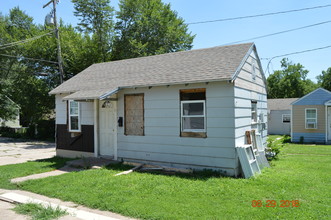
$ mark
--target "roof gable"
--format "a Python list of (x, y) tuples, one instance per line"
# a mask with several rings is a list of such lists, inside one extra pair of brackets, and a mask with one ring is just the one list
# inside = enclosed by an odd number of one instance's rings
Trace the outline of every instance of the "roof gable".
[(291, 104), (294, 105), (324, 105), (327, 101), (331, 100), (331, 92), (322, 88), (319, 88), (315, 90), (299, 99), (293, 103)]
[[(98, 98), (106, 93), (104, 91), (113, 91), (119, 88), (150, 86), (163, 85), (180, 84), (204, 82), (233, 80), (235, 73), (248, 53), (254, 45), (253, 43), (240, 44), (218, 47), (171, 53), (131, 59), (94, 64), (72, 78), (62, 84), (50, 92), (50, 94), (67, 93), (74, 93), (79, 92), (80, 98)], [(70, 98), (76, 98), (74, 94)]]

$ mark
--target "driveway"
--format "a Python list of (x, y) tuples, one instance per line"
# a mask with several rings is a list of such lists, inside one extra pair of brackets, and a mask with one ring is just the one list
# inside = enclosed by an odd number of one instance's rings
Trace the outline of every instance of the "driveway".
[(24, 141), (10, 138), (0, 137), (0, 165), (14, 164), (21, 163), (33, 160), (48, 158), (55, 156), (55, 144), (53, 143), (37, 141)]

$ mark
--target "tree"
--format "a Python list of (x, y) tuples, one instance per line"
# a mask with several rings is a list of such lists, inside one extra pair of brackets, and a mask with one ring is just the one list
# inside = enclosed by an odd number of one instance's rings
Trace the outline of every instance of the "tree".
[[(14, 57), (8, 57), (0, 55), (0, 100), (1, 104), (0, 118), (8, 117), (8, 115), (12, 115), (12, 109), (6, 97), (8, 97), (20, 106), (21, 120), (22, 125), (26, 126), (37, 123), (41, 119), (50, 114), (54, 108), (54, 97), (47, 95), (49, 91), (59, 84), (58, 66), (56, 65), (57, 57), (56, 40), (53, 34), (31, 41), (8, 47), (0, 47), (0, 54), (6, 54)], [(81, 71), (94, 62), (90, 57), (94, 57), (97, 53), (95, 48), (97, 47), (89, 35), (83, 35), (70, 25), (66, 25), (60, 20), (60, 26), (62, 53), (64, 63), (65, 79), (68, 79)], [(10, 10), (9, 15), (4, 16), (0, 14), (0, 45), (4, 45), (42, 35), (53, 31), (53, 27), (34, 24), (32, 18), (17, 7)], [(26, 58), (33, 58), (37, 60), (24, 59)], [(43, 60), (51, 61), (54, 63), (42, 61)]]
[(16, 115), (17, 111), (17, 107), (15, 103), (6, 95), (9, 92), (5, 91), (8, 87), (6, 84), (9, 83), (5, 80), (0, 80), (0, 119), (8, 121), (9, 120), (14, 119), (14, 118)]
[(178, 17), (177, 12), (171, 10), (170, 4), (165, 4), (160, 0), (120, 0), (117, 16), (118, 21), (115, 26), (115, 39), (113, 44), (112, 59), (115, 60), (145, 56), (165, 53), (179, 51), (188, 50), (192, 48), (192, 43), (195, 36), (188, 32), (188, 26), (182, 18)]
[(268, 94), (268, 98), (296, 98), (301, 97), (314, 90), (318, 87), (312, 80), (307, 79), (307, 75), (309, 71), (304, 69), (304, 67), (300, 63), (294, 64), (284, 57), (281, 62), (282, 70), (277, 70), (267, 78)]
[(326, 70), (327, 71), (322, 71), (322, 74), (318, 76), (317, 77), (318, 82), (322, 88), (326, 89), (330, 91), (331, 91), (331, 67)]
[(110, 5), (110, 0), (71, 0), (74, 4), (74, 15), (80, 18), (80, 22), (78, 28), (78, 30), (87, 34), (92, 34), (92, 38), (96, 43), (98, 52), (96, 58), (95, 56), (97, 62), (103, 61), (104, 62), (109, 60), (110, 56), (109, 57), (113, 35), (113, 17), (114, 9)]

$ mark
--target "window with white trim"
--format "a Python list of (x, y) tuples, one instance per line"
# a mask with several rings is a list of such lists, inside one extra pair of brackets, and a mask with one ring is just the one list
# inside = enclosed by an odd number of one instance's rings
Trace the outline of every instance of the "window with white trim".
[(253, 123), (257, 123), (257, 101), (251, 101), (251, 122)]
[(291, 121), (291, 115), (289, 114), (283, 114), (282, 117), (282, 122), (285, 123), (290, 123)]
[(80, 118), (80, 113), (79, 102), (72, 100), (70, 100), (69, 103), (69, 131), (72, 132), (79, 132), (81, 131)]
[(183, 101), (181, 102), (182, 116), (182, 131), (185, 132), (205, 132), (205, 100), (194, 100), (190, 101)]
[(180, 103), (181, 115), (180, 113), (181, 121), (181, 136), (186, 137), (206, 137), (206, 97), (205, 93), (206, 89), (202, 88), (200, 89), (194, 89), (180, 90)]
[(306, 109), (305, 110), (305, 128), (308, 129), (317, 129), (317, 109), (315, 108), (308, 108)]

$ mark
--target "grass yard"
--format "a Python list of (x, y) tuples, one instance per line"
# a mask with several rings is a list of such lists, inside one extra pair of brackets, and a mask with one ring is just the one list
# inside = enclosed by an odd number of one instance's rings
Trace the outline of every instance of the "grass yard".
[[(33, 180), (21, 183), (20, 188), (48, 196), (78, 203), (89, 207), (116, 212), (128, 216), (144, 219), (259, 219), (331, 219), (331, 196), (330, 192), (331, 186), (331, 146), (315, 145), (299, 145), (287, 143), (283, 144), (277, 140), (277, 144), (283, 145), (278, 160), (272, 162), (272, 169), (266, 169), (257, 178), (247, 179), (238, 179), (212, 176), (208, 175), (183, 175), (173, 176), (157, 174), (135, 172), (128, 175), (116, 176), (113, 175), (129, 168), (127, 166), (115, 165), (99, 170), (89, 170), (61, 175), (38, 180)], [(33, 170), (31, 162), (20, 165), (10, 165), (0, 167), (1, 188), (3, 187), (2, 180), (23, 175), (19, 170), (29, 166), (29, 172)], [(282, 200), (299, 200), (300, 207), (280, 207)], [(44, 165), (36, 165), (36, 171), (46, 170), (52, 167), (51, 162), (40, 162)], [(252, 200), (260, 201), (264, 207), (252, 207)], [(276, 202), (276, 207), (266, 207), (268, 199), (271, 206)], [(14, 171), (14, 175), (8, 173)], [(284, 202), (284, 206), (290, 204)], [(9, 187), (7, 182), (5, 186)]]
[(57, 157), (53, 157), (55, 158), (46, 159), (44, 160), (34, 161), (18, 164), (14, 164), (2, 166), (0, 166), (0, 188), (7, 189), (14, 189), (18, 188), (14, 185), (10, 183), (10, 179), (26, 176), (34, 174), (46, 172), (54, 170), (63, 167), (68, 159), (61, 158)]
[(34, 203), (28, 203), (24, 204), (18, 204), (13, 210), (19, 214), (26, 215), (30, 216), (32, 220), (48, 220), (57, 219), (63, 216), (68, 214), (67, 212), (62, 210), (58, 207), (57, 208), (53, 208), (50, 206), (44, 207), (43, 205)]
[[(262, 174), (256, 178), (246, 179), (222, 178), (202, 175), (192, 176), (187, 175), (171, 176), (137, 172), (115, 177), (114, 174), (128, 168), (120, 165), (98, 170), (90, 170), (37, 180), (28, 181), (22, 184), (21, 188), (49, 196), (71, 201), (94, 208), (112, 211), (128, 216), (145, 219), (249, 219), (254, 218), (273, 219), (277, 218), (286, 219), (330, 219), (331, 207), (330, 195), (331, 183), (331, 146), (325, 146), (284, 144), (278, 160), (274, 161), (272, 169), (265, 169)], [(299, 200), (300, 207), (280, 207), (282, 200)], [(252, 207), (252, 200), (260, 200), (264, 207)], [(277, 207), (265, 207), (268, 200), (274, 200)], [(271, 201), (270, 206), (275, 203)]]

